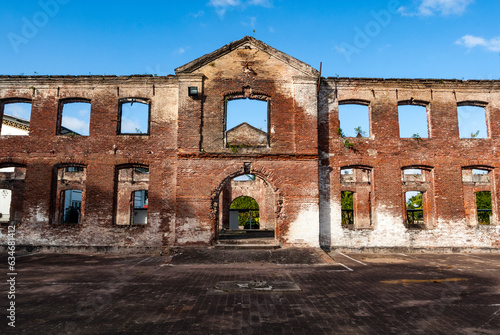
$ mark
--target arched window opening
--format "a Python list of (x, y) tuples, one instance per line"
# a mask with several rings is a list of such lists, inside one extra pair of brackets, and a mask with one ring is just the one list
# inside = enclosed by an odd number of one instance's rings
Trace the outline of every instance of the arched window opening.
[(354, 192), (348, 191), (342, 191), (341, 194), (341, 200), (342, 222), (342, 226), (347, 227), (351, 226), (349, 225), (354, 225)]
[(12, 191), (8, 189), (0, 189), (0, 225), (8, 225), (10, 221), (11, 217), (11, 207), (12, 195)]
[(132, 224), (147, 224), (148, 200), (148, 190), (138, 190), (132, 192), (133, 213), (131, 217)]
[(406, 223), (409, 227), (416, 226), (424, 224), (424, 218), (423, 197), (423, 193), (418, 191), (409, 191), (405, 193), (406, 205)]
[(370, 127), (369, 106), (364, 104), (358, 103), (341, 103), (339, 106), (339, 116), (340, 126), (339, 133), (347, 137), (370, 137)]
[(472, 105), (459, 105), (457, 108), (458, 115), (459, 133), (460, 138), (487, 138), (488, 134), (486, 122), (486, 115), (485, 108), (480, 106)]
[(492, 200), (490, 191), (479, 191), (475, 193), (476, 200), (477, 220), (480, 225), (488, 225), (491, 223), (492, 209)]
[(62, 223), (67, 224), (79, 224), (81, 221), (82, 192), (81, 190), (80, 190), (71, 189), (62, 191), (61, 199), (62, 201)]
[(269, 117), (268, 102), (254, 99), (236, 99), (226, 101), (226, 119), (225, 128), (226, 142), (228, 146), (244, 146), (255, 147), (268, 145), (269, 123)]
[(119, 109), (120, 116), (119, 121), (118, 132), (119, 134), (136, 135), (148, 135), (150, 131), (150, 105), (147, 101), (139, 99), (129, 98), (130, 99), (125, 99), (120, 102)]
[(230, 206), (230, 227), (236, 227), (236, 220), (238, 228), (243, 226), (243, 229), (260, 229), (260, 219), (259, 206), (257, 202), (253, 198), (246, 196), (242, 196), (233, 200)]
[(61, 107), (62, 108), (61, 115), (59, 135), (80, 136), (89, 136), (91, 106), (91, 102), (77, 101), (72, 101), (70, 102), (64, 102)]
[(425, 106), (402, 104), (398, 106), (398, 114), (400, 137), (403, 138), (429, 138), (428, 123), (427, 114), (427, 110)]
[(12, 102), (10, 103), (0, 104), (0, 113), (2, 117), (1, 135), (12, 135), (23, 136), (29, 135), (30, 127), (30, 121), (32, 104), (28, 102)]

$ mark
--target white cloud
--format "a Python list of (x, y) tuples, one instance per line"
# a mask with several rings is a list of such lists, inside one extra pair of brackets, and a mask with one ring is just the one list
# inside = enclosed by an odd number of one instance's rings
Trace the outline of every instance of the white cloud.
[(195, 18), (197, 18), (203, 16), (204, 16), (205, 12), (202, 10), (199, 11), (195, 13), (190, 13), (189, 15)]
[(210, 0), (208, 6), (218, 7), (237, 6), (238, 6), (241, 4), (239, 0)]
[(190, 49), (190, 46), (186, 46), (184, 47), (180, 47), (174, 51), (174, 54), (182, 55), (183, 54), (188, 50)]
[(248, 21), (249, 22), (242, 22), (240, 23), (244, 26), (249, 26), (253, 29), (255, 29), (257, 18), (255, 17), (250, 17)]
[(141, 126), (137, 121), (127, 118), (123, 117), (122, 119), (121, 126), (121, 132), (124, 133), (135, 133), (139, 132), (137, 131), (138, 129), (142, 131), (143, 133)]
[(31, 105), (32, 104), (22, 103), (12, 103), (10, 104), (6, 104), (4, 108), (4, 112), (7, 116), (8, 115), (28, 120), (30, 119)]
[(89, 123), (86, 122), (74, 117), (67, 116), (63, 116), (62, 122), (62, 126), (67, 128), (77, 133), (84, 135), (88, 135), (89, 133)]
[(240, 8), (243, 9), (249, 6), (272, 7), (272, 0), (248, 0), (244, 1), (236, 0), (210, 0), (208, 4), (209, 6), (214, 7), (216, 12), (220, 17), (224, 16), (228, 9)]
[(488, 40), (482, 37), (479, 37), (467, 34), (462, 37), (455, 42), (456, 44), (465, 46), (466, 48), (471, 49), (477, 47), (481, 47), (488, 51), (493, 52), (500, 52), (500, 36), (492, 38)]
[(270, 0), (250, 0), (249, 2), (248, 0), (249, 5), (253, 5), (267, 7), (271, 7), (272, 5), (272, 1)]
[(88, 117), (90, 113), (90, 108), (88, 109), (82, 109), (77, 112), (79, 116), (84, 117)]
[(445, 16), (452, 15), (461, 15), (465, 12), (467, 8), (474, 0), (419, 0), (420, 4), (416, 10), (409, 9), (408, 7), (401, 7), (397, 10), (404, 16), (424, 16), (441, 15)]

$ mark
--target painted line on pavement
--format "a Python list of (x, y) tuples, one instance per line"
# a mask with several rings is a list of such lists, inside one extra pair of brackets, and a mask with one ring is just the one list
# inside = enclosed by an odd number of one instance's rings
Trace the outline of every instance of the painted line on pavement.
[(365, 266), (367, 266), (369, 265), (365, 263), (355, 259), (349, 256), (342, 253), (343, 252), (337, 252), (340, 254), (347, 258), (348, 258), (356, 262)]

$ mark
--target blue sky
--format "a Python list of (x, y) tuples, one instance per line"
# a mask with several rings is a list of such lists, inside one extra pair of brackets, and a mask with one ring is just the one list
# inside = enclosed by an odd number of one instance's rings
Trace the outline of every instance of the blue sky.
[(304, 1), (264, 0), (138, 1), (26, 0), (22, 1), (3, 1), (0, 5), (0, 74), (14, 75), (51, 74), (55, 75), (100, 74), (153, 74), (162, 75), (173, 74), (175, 68), (246, 35), (250, 35), (319, 69), (319, 63), (323, 61), (323, 76), (405, 78), (500, 79), (500, 36), (500, 1), (462, 0)]

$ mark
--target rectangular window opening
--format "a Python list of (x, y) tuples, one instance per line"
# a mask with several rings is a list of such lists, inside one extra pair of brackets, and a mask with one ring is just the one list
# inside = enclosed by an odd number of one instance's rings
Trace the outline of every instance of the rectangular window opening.
[(491, 191), (479, 191), (475, 193), (476, 197), (476, 201), (477, 219), (479, 224), (484, 225), (489, 225), (491, 222), (492, 210), (492, 206)]
[(415, 105), (399, 105), (398, 107), (399, 129), (401, 138), (428, 138), (429, 136), (427, 116), (427, 111), (425, 106)]
[(150, 131), (150, 104), (144, 101), (140, 101), (133, 99), (128, 99), (120, 103), (120, 111), (119, 130), (119, 134), (134, 135), (148, 135)]
[(6, 103), (2, 105), (3, 109), (1, 130), (0, 135), (6, 135), (25, 136), (29, 135), (30, 129), (30, 124), (31, 112), (32, 104), (25, 102), (16, 102), (12, 103)]
[(91, 107), (91, 103), (87, 102), (67, 102), (62, 105), (61, 124), (59, 132), (60, 135), (77, 136), (89, 136), (90, 119)]
[(476, 106), (465, 105), (463, 106), (458, 106), (457, 109), (458, 114), (459, 134), (460, 138), (487, 138), (488, 136), (487, 128), (486, 123), (486, 113), (484, 107)]
[(268, 136), (269, 129), (268, 117), (268, 101), (252, 99), (235, 99), (226, 101), (226, 126), (225, 128), (226, 142), (228, 146), (247, 146), (254, 147), (267, 146), (269, 141)]
[(370, 127), (369, 108), (367, 105), (359, 104), (340, 104), (339, 107), (340, 133), (347, 137), (370, 137)]

